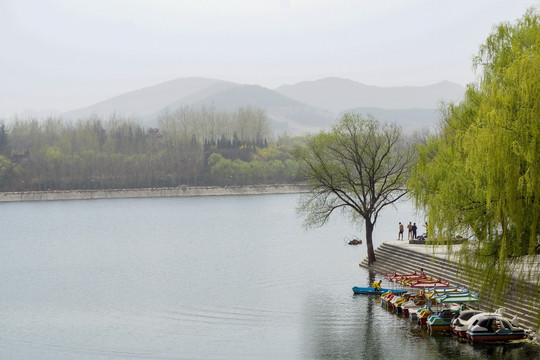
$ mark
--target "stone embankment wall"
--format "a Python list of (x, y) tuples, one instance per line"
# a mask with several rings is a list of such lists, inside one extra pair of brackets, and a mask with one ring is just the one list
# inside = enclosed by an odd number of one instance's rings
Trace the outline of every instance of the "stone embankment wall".
[(31, 201), (75, 200), (94, 199), (131, 198), (175, 197), (202, 196), (239, 195), (272, 194), (276, 194), (299, 193), (307, 191), (307, 187), (300, 185), (252, 185), (248, 186), (229, 186), (225, 187), (211, 186), (202, 186), (192, 187), (184, 186), (173, 188), (124, 189), (102, 190), (41, 191), (21, 192), (6, 192), (0, 193), (0, 202)]

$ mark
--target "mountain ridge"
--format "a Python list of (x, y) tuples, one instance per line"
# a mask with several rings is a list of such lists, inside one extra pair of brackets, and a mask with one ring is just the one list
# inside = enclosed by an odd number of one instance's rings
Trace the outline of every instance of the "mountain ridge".
[[(294, 134), (318, 131), (329, 126), (346, 111), (356, 110), (363, 113), (370, 111), (387, 121), (402, 123), (411, 129), (434, 126), (438, 121), (435, 111), (440, 101), (459, 101), (464, 94), (465, 88), (457, 84), (447, 81), (425, 86), (380, 87), (363, 84), (349, 79), (330, 77), (312, 81), (305, 81), (272, 89), (257, 85), (251, 85), (201, 77), (187, 77), (172, 80), (121, 94), (89, 106), (63, 113), (59, 116), (65, 119), (73, 120), (90, 116), (107, 117), (111, 115), (133, 117), (141, 121), (146, 126), (157, 127), (159, 116), (167, 112), (171, 113), (182, 107), (211, 107), (218, 111), (229, 111), (248, 106), (262, 108), (266, 111), (274, 129), (278, 132), (285, 132)], [(425, 114), (435, 114), (430, 117)], [(413, 120), (416, 115), (418, 120)]]
[(208, 87), (226, 81), (199, 77), (188, 77), (175, 79), (124, 93), (83, 108), (77, 109), (62, 113), (63, 117), (71, 118), (82, 117), (93, 115), (100, 115), (121, 114), (127, 116), (135, 116), (139, 117), (149, 113), (155, 112), (160, 110), (177, 99), (185, 97), (197, 91), (200, 91)]
[(319, 80), (302, 82), (292, 85), (285, 85), (275, 88), (278, 92), (309, 105), (323, 106), (334, 111), (341, 111), (346, 108), (363, 107), (376, 107), (384, 109), (423, 108), (436, 108), (439, 101), (453, 101), (460, 100), (466, 89), (460, 85), (447, 81), (442, 81), (435, 84), (419, 86), (382, 87), (363, 84), (346, 78), (328, 77)]

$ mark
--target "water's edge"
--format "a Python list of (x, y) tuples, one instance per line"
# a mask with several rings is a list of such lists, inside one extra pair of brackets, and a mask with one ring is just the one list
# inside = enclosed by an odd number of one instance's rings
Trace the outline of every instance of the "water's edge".
[(120, 189), (95, 190), (43, 191), (15, 192), (6, 192), (0, 193), (0, 202), (37, 201), (74, 200), (99, 199), (126, 198), (145, 198), (168, 197), (209, 196), (238, 195), (275, 194), (279, 194), (300, 193), (308, 191), (308, 187), (303, 185), (277, 184), (275, 185), (220, 186), (183, 186), (171, 188)]
[[(393, 241), (384, 243), (376, 248), (375, 253), (376, 258), (385, 259), (369, 265), (367, 256), (359, 265), (382, 276), (393, 272), (406, 274), (415, 271), (422, 267), (428, 275), (448, 281), (455, 285), (459, 284), (468, 287), (472, 286), (466, 275), (460, 272), (458, 260), (452, 257), (446, 245), (433, 247), (428, 245), (411, 244), (404, 241)], [(524, 293), (518, 289), (515, 283), (510, 286), (510, 290), (506, 293), (504, 301), (501, 303), (486, 299), (475, 305), (484, 311), (492, 311), (499, 308), (504, 308), (508, 318), (516, 316), (520, 318), (523, 327), (531, 329), (534, 333), (538, 334), (537, 301), (533, 293), (540, 278), (540, 262), (533, 264), (527, 263), (522, 266), (531, 266), (531, 278), (529, 284), (529, 289)], [(540, 345), (540, 337), (535, 336), (534, 341)]]

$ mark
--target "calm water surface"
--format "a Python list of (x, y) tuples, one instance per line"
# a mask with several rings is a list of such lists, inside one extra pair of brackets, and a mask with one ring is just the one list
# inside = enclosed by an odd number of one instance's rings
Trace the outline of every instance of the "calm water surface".
[[(346, 240), (363, 232), (338, 217), (323, 228), (305, 231), (295, 209), (298, 195), (241, 196), (8, 203), (0, 204), (2, 250), (0, 254), (0, 359), (336, 359), (529, 359), (540, 358), (539, 348), (533, 346), (475, 347), (444, 337), (430, 337), (407, 320), (387, 313), (373, 297), (352, 295), (351, 286), (366, 286), (374, 277), (357, 265), (366, 255), (365, 246), (346, 246)], [(397, 221), (423, 223), (407, 203), (396, 209), (389, 209), (377, 223), (375, 243), (396, 239)]]

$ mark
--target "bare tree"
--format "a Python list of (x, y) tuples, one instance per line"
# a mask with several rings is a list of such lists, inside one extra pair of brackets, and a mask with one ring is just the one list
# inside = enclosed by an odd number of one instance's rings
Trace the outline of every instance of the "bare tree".
[(306, 215), (305, 225), (310, 226), (322, 226), (327, 222), (334, 211), (340, 210), (351, 216), (353, 220), (363, 220), (365, 231), (369, 265), (376, 261), (374, 252), (372, 235), (379, 213), (383, 208), (396, 202), (406, 194), (406, 182), (415, 158), (412, 144), (403, 137), (401, 129), (395, 125), (382, 125), (372, 117), (363, 118), (358, 114), (353, 113), (344, 115), (332, 128), (330, 132), (322, 132), (317, 135), (308, 137), (305, 146), (298, 148), (296, 155), (302, 162), (301, 173), (302, 177), (311, 187), (311, 191), (300, 198), (298, 210)]

